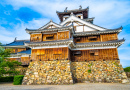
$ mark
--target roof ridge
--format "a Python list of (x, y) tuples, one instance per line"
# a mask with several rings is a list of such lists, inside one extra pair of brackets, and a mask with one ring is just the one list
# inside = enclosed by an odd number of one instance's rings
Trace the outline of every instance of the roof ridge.
[(23, 40), (14, 40), (17, 41), (30, 41), (30, 39), (25, 39)]
[(46, 26), (47, 25), (51, 22), (57, 25), (62, 26), (60, 24), (56, 23), (51, 19), (50, 21), (38, 29), (36, 30), (39, 30)]
[(89, 7), (83, 9), (79, 9), (67, 10), (67, 12), (65, 12), (63, 11), (64, 12), (56, 11), (56, 13), (65, 13), (77, 11), (81, 11), (89, 9)]

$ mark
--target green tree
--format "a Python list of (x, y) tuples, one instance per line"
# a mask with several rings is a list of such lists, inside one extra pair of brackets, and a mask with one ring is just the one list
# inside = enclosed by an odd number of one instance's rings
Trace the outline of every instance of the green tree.
[(125, 68), (124, 69), (125, 72), (130, 72), (130, 66)]
[(10, 55), (12, 51), (11, 49), (4, 49), (1, 45), (3, 44), (0, 43), (0, 76), (3, 76), (5, 74), (12, 75), (16, 75), (20, 72), (18, 71), (16, 71), (15, 68), (19, 65), (21, 65), (21, 62), (9, 60)]

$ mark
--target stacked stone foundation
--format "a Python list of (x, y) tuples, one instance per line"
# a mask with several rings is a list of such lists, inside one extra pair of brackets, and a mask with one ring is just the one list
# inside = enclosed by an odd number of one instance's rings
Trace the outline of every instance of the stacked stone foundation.
[(129, 82), (127, 78), (126, 74), (123, 69), (122, 65), (121, 65), (119, 60), (111, 60), (107, 61), (97, 61), (81, 62), (72, 62), (71, 65), (71, 69), (73, 76), (74, 81), (77, 82), (83, 82), (87, 81), (96, 83), (100, 82), (107, 83), (127, 83)]
[(69, 60), (58, 60), (56, 61), (39, 61), (31, 62), (27, 70), (23, 80), (23, 85), (41, 84), (72, 84), (77, 82), (83, 82), (87, 81), (97, 83), (97, 82), (116, 83), (128, 83), (128, 80), (126, 75), (119, 60), (100, 61), (96, 61), (82, 62), (72, 62)]
[(22, 84), (25, 85), (41, 84), (57, 84), (55, 85), (64, 84), (73, 84), (72, 74), (70, 68), (70, 61), (68, 60), (59, 60), (57, 61), (39, 61), (31, 62), (29, 66), (23, 79), (23, 80)]

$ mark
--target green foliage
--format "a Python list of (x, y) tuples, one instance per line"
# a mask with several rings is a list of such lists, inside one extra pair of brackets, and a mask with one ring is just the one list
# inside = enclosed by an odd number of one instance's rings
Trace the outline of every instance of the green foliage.
[(0, 82), (13, 82), (14, 76), (8, 76), (6, 77), (0, 77)]
[(130, 66), (125, 68), (124, 69), (125, 72), (130, 72)]
[(21, 62), (16, 61), (12, 61), (7, 58), (9, 58), (12, 51), (11, 49), (4, 49), (1, 45), (0, 48), (0, 76), (3, 76), (4, 74), (15, 75), (16, 75), (20, 72), (15, 70), (15, 68), (18, 66), (16, 65), (21, 65)]
[(16, 85), (21, 85), (22, 83), (22, 82), (24, 75), (16, 75), (18, 76), (14, 76), (14, 80), (13, 84)]
[(89, 68), (88, 73), (91, 73), (91, 70)]

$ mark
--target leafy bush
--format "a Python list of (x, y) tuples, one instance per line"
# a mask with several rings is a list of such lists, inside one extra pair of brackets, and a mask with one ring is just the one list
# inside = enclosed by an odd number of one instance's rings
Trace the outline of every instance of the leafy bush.
[(125, 68), (124, 69), (125, 72), (130, 72), (130, 66)]
[(24, 75), (16, 75), (18, 76), (14, 76), (14, 80), (13, 84), (16, 85), (21, 85), (22, 83), (22, 82)]
[(8, 76), (6, 77), (0, 77), (0, 82), (13, 82), (14, 76)]
[(88, 73), (91, 73), (91, 70), (88, 70)]

